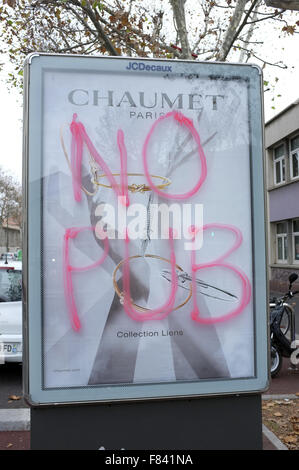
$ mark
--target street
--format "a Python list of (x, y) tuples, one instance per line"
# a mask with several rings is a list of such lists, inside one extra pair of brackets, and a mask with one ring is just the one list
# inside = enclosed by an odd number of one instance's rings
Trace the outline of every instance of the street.
[(270, 381), (270, 385), (269, 389), (264, 393), (267, 395), (294, 395), (299, 392), (299, 365), (296, 371), (290, 368), (290, 363), (289, 359), (283, 358), (283, 365), (281, 370), (277, 377), (276, 377)]
[(22, 364), (7, 363), (0, 365), (0, 409), (23, 408), (27, 406), (22, 396)]

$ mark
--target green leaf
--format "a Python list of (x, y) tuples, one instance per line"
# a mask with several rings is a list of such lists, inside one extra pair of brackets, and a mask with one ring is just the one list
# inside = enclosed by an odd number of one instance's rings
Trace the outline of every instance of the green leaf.
[(92, 5), (93, 10), (94, 9), (99, 8), (100, 10), (104, 7), (103, 6), (100, 1), (94, 1)]

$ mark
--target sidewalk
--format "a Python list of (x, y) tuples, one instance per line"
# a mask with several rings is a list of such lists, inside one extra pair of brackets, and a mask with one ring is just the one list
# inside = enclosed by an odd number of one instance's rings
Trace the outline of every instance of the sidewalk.
[(5, 450), (30, 450), (30, 432), (28, 431), (10, 431), (8, 432), (0, 432), (0, 451)]

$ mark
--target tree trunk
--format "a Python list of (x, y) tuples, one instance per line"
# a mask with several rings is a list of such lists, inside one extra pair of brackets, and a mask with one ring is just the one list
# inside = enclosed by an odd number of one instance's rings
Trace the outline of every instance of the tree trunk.
[(221, 48), (217, 55), (216, 59), (220, 61), (225, 61), (233, 43), (234, 42), (235, 34), (241, 21), (243, 14), (244, 14), (245, 6), (248, 0), (238, 0), (232, 17), (229, 25), (226, 32)]
[(174, 19), (176, 24), (177, 31), (181, 46), (182, 51), (181, 58), (186, 59), (192, 60), (191, 50), (188, 39), (188, 34), (186, 25), (185, 10), (185, 4), (186, 0), (170, 0), (171, 5), (173, 10)]

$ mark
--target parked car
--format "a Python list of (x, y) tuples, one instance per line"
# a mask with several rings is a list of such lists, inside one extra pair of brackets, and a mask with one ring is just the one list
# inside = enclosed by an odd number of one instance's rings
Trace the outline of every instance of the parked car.
[(5, 262), (7, 258), (8, 262), (10, 260), (15, 260), (17, 259), (16, 254), (11, 252), (6, 252), (8, 253), (3, 253), (1, 254), (1, 258), (0, 258), (1, 260), (5, 260)]
[(0, 364), (7, 362), (22, 362), (22, 263), (19, 261), (14, 261), (8, 260), (8, 263), (2, 260), (0, 263)]

